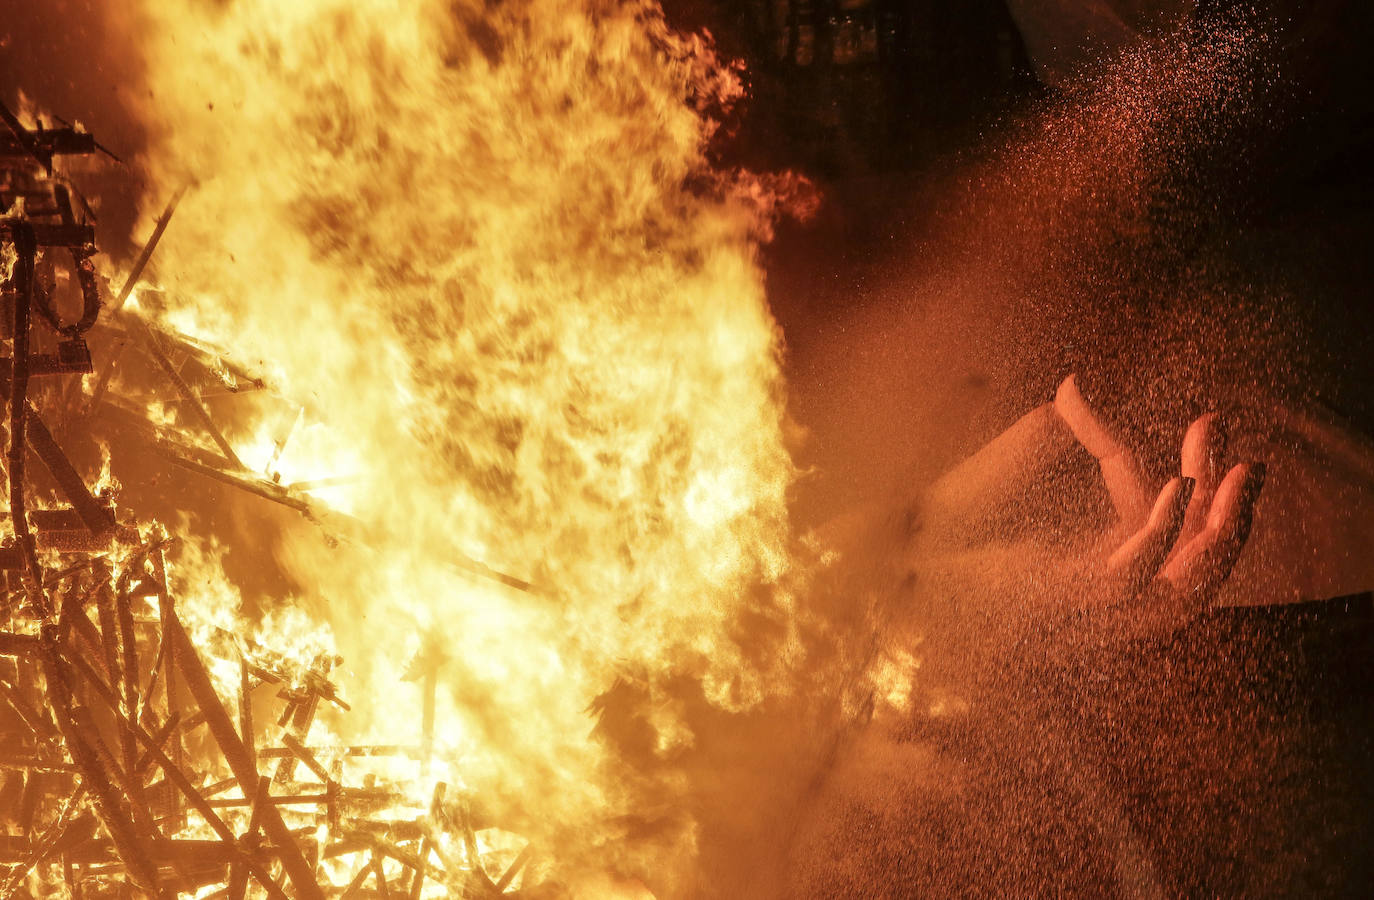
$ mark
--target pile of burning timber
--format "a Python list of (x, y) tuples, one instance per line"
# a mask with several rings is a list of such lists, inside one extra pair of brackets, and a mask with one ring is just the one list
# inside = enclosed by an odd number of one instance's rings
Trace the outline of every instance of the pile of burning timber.
[[(360, 896), (515, 896), (530, 848), (487, 852), (479, 819), (465, 798), (439, 781), (417, 802), (412, 782), (386, 773), (423, 766), (428, 746), (313, 746), (310, 734), (321, 702), (347, 709), (329, 675), (334, 658), (294, 659), (234, 633), (205, 634), (179, 616), (164, 554), (175, 543), (159, 525), (132, 521), (104, 487), (92, 491), (55, 436), (96, 408), (141, 432), (161, 460), (310, 515), (306, 488), (248, 472), (216, 426), (195, 384), (216, 379), (233, 391), (261, 389), (262, 383), (210, 351), (121, 310), (175, 205), (170, 205), (120, 293), (109, 298), (90, 258), (96, 253), (89, 209), (53, 169), (53, 157), (104, 150), (80, 128), (28, 128), (0, 105), (0, 273), (7, 358), (0, 359), (0, 384), (6, 397), (8, 518), (0, 559), (5, 591), (0, 612), (0, 898), (33, 896)], [(163, 378), (184, 418), (198, 425), (205, 441), (190, 440), (149, 419), (146, 408), (109, 390), (115, 365), (135, 355)], [(264, 709), (262, 685), (275, 686), (275, 727), (253, 724)], [(112, 341), (97, 372), (86, 339), (93, 334)], [(73, 323), (64, 319), (61, 308), (79, 299), (81, 311)], [(237, 686), (224, 676), (225, 667), (238, 666)]]

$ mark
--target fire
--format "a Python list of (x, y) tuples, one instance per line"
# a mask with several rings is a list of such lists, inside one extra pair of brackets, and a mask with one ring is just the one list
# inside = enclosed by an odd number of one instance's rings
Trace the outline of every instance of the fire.
[[(432, 770), (414, 788), (421, 807), (438, 775), (488, 809), (494, 820), (571, 869), (653, 873), (671, 891), (670, 868), (691, 855), (691, 827), (650, 855), (608, 852), (617, 819), (683, 789), (676, 780), (646, 785), (594, 732), (593, 704), (620, 681), (641, 685), (652, 702), (653, 752), (665, 758), (694, 739), (662, 691), (670, 678), (697, 677), (713, 702), (735, 709), (757, 701), (786, 664), (787, 637), (765, 654), (741, 637), (746, 617), (763, 616), (793, 632), (786, 491), (793, 473), (783, 442), (779, 334), (766, 305), (756, 252), (773, 199), (756, 179), (712, 169), (705, 152), (715, 126), (708, 111), (739, 98), (741, 83), (704, 38), (673, 33), (654, 2), (597, 0), (232, 2), (147, 0), (139, 11), (150, 92), (149, 221), (172, 192), (193, 183), (156, 253), (169, 323), (257, 366), (286, 404), (225, 428), (244, 462), (293, 483), (347, 475), (318, 496), (350, 515), (324, 521), (340, 540), (327, 545), (313, 531), (287, 534), (279, 561), (304, 590), (294, 602), (328, 625), (344, 667), (336, 676), (353, 710), (328, 724), (345, 743), (421, 744), (426, 679), (435, 681)], [(295, 625), (273, 634), (289, 645)]]

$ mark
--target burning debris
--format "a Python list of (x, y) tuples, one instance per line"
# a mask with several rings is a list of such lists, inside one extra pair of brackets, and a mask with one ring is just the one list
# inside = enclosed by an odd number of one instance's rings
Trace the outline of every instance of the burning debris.
[[(700, 894), (708, 819), (730, 803), (711, 795), (705, 754), (730, 752), (706, 724), (788, 694), (806, 648), (797, 603), (811, 558), (791, 528), (780, 334), (766, 303), (759, 249), (777, 215), (803, 194), (795, 180), (723, 168), (711, 150), (723, 110), (744, 94), (739, 71), (702, 36), (674, 32), (656, 2), (364, 3), (322, 0), (292, 6), (249, 0), (219, 9), (198, 4), (136, 3), (137, 108), (147, 139), (138, 154), (147, 247), (95, 279), (104, 311), (80, 333), (92, 357), (64, 356), (36, 299), (27, 398), (111, 525), (30, 511), (37, 562), (14, 570), (47, 578), (89, 556), (106, 559), (108, 575), (46, 588), (46, 597), (108, 589), (135, 622), (130, 641), (89, 613), (97, 642), (114, 635), (116, 668), (88, 660), (125, 707), (123, 678), (137, 687), (140, 729), (183, 742), (182, 771), (236, 836), (272, 823), (253, 803), (264, 773), (296, 848), (321, 884), (394, 892), (553, 891), (586, 897)], [(5, 169), (35, 192), (24, 213), (37, 232), (61, 218), (37, 213), (60, 184), (25, 146), (66, 147), (25, 120)], [(194, 697), (161, 619), (167, 596), (254, 768), (251, 772), (203, 698)], [(126, 817), (141, 841), (223, 839), (173, 783), (186, 823), (130, 799)], [(34, 282), (75, 322), (80, 285), (36, 245)], [(84, 693), (104, 746), (146, 752), (134, 728)], [(81, 509), (48, 473), (29, 467), (27, 506)], [(7, 630), (37, 640), (45, 622), (64, 622), (60, 602), (46, 615), (34, 590)], [(293, 893), (285, 837), (263, 830), (259, 861)], [(182, 875), (131, 855), (118, 865), (134, 881)], [(82, 373), (37, 378), (39, 352)], [(151, 681), (151, 664), (165, 643), (176, 674)], [(43, 433), (29, 423), (18, 458), (37, 454)], [(36, 804), (35, 843), (57, 812)], [(28, 705), (43, 710), (48, 699), (36, 674)], [(256, 646), (282, 653), (289, 666), (267, 666)], [(61, 882), (54, 855), (35, 884)], [(74, 761), (61, 741), (45, 759)], [(171, 779), (154, 760), (149, 778)]]
[[(102, 286), (90, 259), (96, 253), (89, 210), (51, 167), (54, 155), (93, 153), (99, 145), (80, 128), (29, 128), (0, 106), (8, 132), (0, 141), (0, 249), (8, 356), (0, 365), (9, 411), (7, 460), (9, 529), (0, 557), (6, 579), (0, 651), (0, 897), (44, 896), (65, 890), (70, 897), (177, 896), (494, 896), (512, 893), (529, 867), (533, 847), (488, 826), (465, 792), (434, 778), (428, 800), (416, 803), (414, 771), (425, 766), (433, 743), (431, 702), (422, 746), (325, 745), (311, 731), (321, 704), (349, 709), (330, 673), (334, 657), (285, 655), (244, 636), (188, 623), (179, 612), (164, 554), (175, 542), (159, 524), (132, 521), (107, 483), (91, 491), (47, 423), (79, 423), (96, 405), (107, 410), (168, 462), (310, 515), (309, 485), (283, 485), (247, 471), (203, 404), (204, 391), (190, 383), (206, 375), (230, 392), (261, 390), (264, 383), (223, 358), (120, 310), (176, 205), (171, 203), (98, 333), (110, 348), (97, 375), (86, 340), (98, 323)], [(147, 418), (147, 405), (109, 392), (114, 365), (137, 352), (159, 373), (203, 439), (188, 438)], [(61, 309), (72, 292), (80, 301), (80, 316), (71, 322)], [(47, 481), (26, 466), (35, 457), (47, 468)], [(94, 376), (89, 397), (79, 387), (84, 375)]]

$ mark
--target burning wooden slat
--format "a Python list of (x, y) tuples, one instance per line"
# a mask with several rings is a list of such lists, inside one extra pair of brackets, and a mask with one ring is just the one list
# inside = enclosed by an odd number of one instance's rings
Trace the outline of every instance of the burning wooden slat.
[(246, 831), (242, 839), (246, 846), (256, 847), (260, 839), (260, 830), (266, 806), (271, 802), (270, 790), (271, 784), (270, 780), (260, 777), (254, 798)]
[(333, 787), (334, 783), (329, 774), (310, 751), (290, 733), (284, 733), (281, 740), (293, 757), (301, 762), (328, 787)]
[(18, 634), (0, 631), (0, 655), (11, 656), (26, 656), (37, 652), (38, 644), (38, 639), (36, 635)]
[[(169, 617), (165, 638), (171, 641), (172, 655), (178, 662), (189, 689), (205, 716), (210, 730), (246, 795), (257, 790), (259, 777), (255, 764), (235, 731), (195, 650), (179, 621), (174, 615)], [(284, 867), (300, 898), (320, 898), (324, 897), (310, 869), (274, 804), (265, 804), (261, 806), (263, 827), (269, 838), (276, 844)]]
[(373, 856), (372, 869), (375, 877), (375, 881), (380, 896), (386, 898), (390, 897), (390, 892), (386, 878), (382, 859), (378, 856)]
[(22, 154), (31, 154), (40, 160), (57, 155), (73, 155), (93, 153), (96, 148), (93, 134), (69, 128), (56, 128), (37, 131), (26, 131), (27, 139), (22, 141), (14, 134), (0, 136), (0, 156), (10, 156)]
[(3, 679), (0, 679), (0, 700), (4, 701), (30, 730), (33, 735), (38, 738), (45, 737), (52, 733), (52, 727), (43, 715), (31, 706), (13, 686)]
[(115, 525), (114, 516), (110, 508), (96, 500), (90, 493), (84, 481), (53, 438), (45, 423), (32, 407), (27, 407), (27, 437), (29, 445), (43, 462), (87, 528), (93, 535), (100, 536), (110, 531)]
[[(71, 709), (71, 718), (74, 728), (86, 738), (95, 758), (99, 760), (113, 785), (123, 792), (123, 807), (130, 815), (139, 839), (135, 849), (146, 854), (146, 842), (159, 836), (140, 781), (132, 772), (123, 768), (101, 738), (99, 730), (88, 707), (74, 705)], [(83, 775), (89, 779), (89, 774), (83, 771)]]
[(368, 878), (374, 874), (373, 869), (373, 862), (371, 857), (370, 857), (359, 870), (345, 888), (342, 895), (345, 898), (358, 896), (362, 886)]
[(12, 238), (21, 226), (21, 222), (31, 229), (35, 245), (39, 247), (56, 247), (79, 248), (94, 244), (94, 230), (92, 226), (81, 224), (64, 224), (33, 222), (25, 222), (11, 218), (0, 218), (0, 231), (8, 232)]
[(19, 860), (19, 865), (12, 869), (7, 880), (0, 887), (0, 896), (9, 897), (32, 869), (46, 859), (68, 829), (77, 811), (85, 798), (85, 790), (83, 786), (78, 788), (68, 799), (47, 831), (29, 846), (28, 853)]
[[(307, 679), (303, 692), (293, 692), (288, 694), (291, 700), (279, 721), (279, 725), (290, 729), (287, 735), (295, 740), (302, 740), (307, 737), (318, 705), (320, 694), (315, 688), (315, 684)], [(293, 755), (283, 758), (279, 763), (273, 780), (280, 784), (290, 781), (293, 777), (297, 759), (296, 751), (287, 743), (287, 747)]]
[(118, 680), (122, 690), (119, 698), (122, 702), (118, 710), (121, 726), (121, 740), (125, 766), (130, 775), (131, 796), (135, 811), (147, 808), (147, 799), (144, 793), (138, 764), (139, 756), (137, 741), (134, 731), (139, 711), (138, 692), (139, 672), (136, 644), (128, 595), (123, 591), (116, 590), (113, 596), (119, 655)]
[(39, 162), (51, 174), (53, 157), (57, 155), (81, 155), (95, 152), (97, 145), (92, 135), (75, 127), (56, 128), (43, 128), (41, 121), (37, 129), (27, 129), (5, 104), (0, 103), (0, 122), (7, 127), (9, 134), (0, 133), (0, 156), (28, 156)]
[[(330, 801), (334, 795), (327, 793), (315, 793), (311, 794), (289, 794), (272, 796), (266, 801), (278, 806), (311, 805), (321, 805)], [(234, 798), (219, 798), (207, 801), (210, 807), (215, 808), (251, 807), (255, 801), (245, 798)], [(269, 783), (269, 779), (261, 779)]]
[[(10, 279), (15, 291), (12, 305), (11, 336), (13, 363), (8, 385), (10, 414), (7, 452), (10, 512), (15, 544), (21, 555), (21, 578), (30, 604), (44, 619), (51, 613), (42, 587), (43, 575), (26, 515), (25, 476), (27, 399), (30, 313), (33, 299), (34, 268), (38, 242), (33, 224), (23, 219), (2, 220), (8, 228), (17, 258), (12, 266)], [(7, 109), (0, 106), (6, 116), (12, 118)], [(15, 122), (9, 122), (12, 129), (16, 128)]]
[(8, 751), (0, 752), (0, 769), (4, 769), (19, 772), (27, 771), (71, 774), (77, 769), (70, 763), (45, 759), (39, 757), (18, 755)]
[(17, 822), (21, 831), (27, 834), (31, 831), (35, 813), (40, 799), (46, 791), (46, 783), (45, 773), (41, 771), (33, 771), (25, 778)]
[[(175, 621), (174, 603), (168, 587), (162, 541), (149, 552), (149, 559), (152, 565), (157, 595), (160, 624), (161, 657), (164, 671), (163, 690), (168, 717), (184, 718), (178, 706), (176, 667), (172, 653), (168, 649), (168, 629), (171, 622)], [(171, 758), (179, 765), (183, 762), (184, 750), (180, 728), (173, 732), (176, 739), (172, 747)]]
[(275, 483), (233, 474), (211, 465), (192, 459), (186, 452), (166, 441), (152, 443), (152, 449), (169, 461), (182, 468), (221, 482), (303, 513), (310, 512), (310, 505), (304, 500), (294, 496)]
[(256, 757), (255, 740), (252, 711), (249, 665), (246, 657), (241, 655), (240, 662), (239, 706), (240, 730), (244, 744), (250, 757)]
[[(153, 735), (153, 746), (163, 752), (168, 742), (180, 725), (180, 715), (174, 712)], [(154, 760), (150, 750), (145, 749), (144, 754), (138, 758), (136, 771), (140, 779)]]
[(123, 715), (128, 721), (136, 721), (139, 711), (139, 665), (137, 643), (129, 584), (132, 569), (127, 566), (116, 583), (113, 598), (119, 657), (119, 681), (122, 689)]
[[(136, 734), (143, 745), (171, 781), (206, 822), (238, 856), (240, 860), (268, 891), (275, 896), (286, 897), (282, 891), (273, 889), (274, 883), (269, 874), (259, 863), (239, 849), (233, 833), (182, 771), (156, 744), (154, 738), (138, 726), (134, 726)], [(288, 837), (287, 846), (280, 848), (284, 857), (296, 846)]]
[(97, 583), (94, 595), (101, 642), (102, 660), (105, 670), (109, 675), (111, 681), (117, 683), (122, 674), (119, 662), (118, 639), (113, 588), (106, 579), (101, 579)]
[(110, 381), (121, 357), (129, 342), (124, 340), (118, 342), (111, 351), (100, 371), (93, 388), (90, 400), (85, 404), (85, 412), (88, 417), (99, 409), (109, 387)]
[[(28, 373), (30, 377), (39, 377), (72, 374), (89, 374), (93, 368), (89, 353), (81, 353), (75, 345), (65, 353), (31, 353), (28, 358)], [(8, 382), (13, 371), (13, 359), (9, 357), (0, 357), (0, 382)]]
[[(152, 712), (153, 697), (159, 685), (159, 679), (162, 672), (165, 653), (165, 644), (162, 639), (161, 631), (157, 630), (155, 640), (156, 644), (149, 671), (148, 682), (141, 692), (143, 700), (141, 708), (135, 720), (143, 722), (148, 720)], [(174, 712), (168, 720), (175, 720), (179, 718)]]
[(81, 888), (79, 882), (76, 877), (72, 859), (70, 854), (63, 854), (62, 860), (64, 880), (68, 888), (69, 893), (73, 900), (79, 900), (82, 894)]
[[(416, 757), (418, 752), (416, 747), (402, 745), (352, 745), (339, 747), (309, 747), (310, 752), (317, 756), (373, 757), (396, 756)], [(258, 757), (264, 759), (281, 758), (291, 755), (291, 751), (284, 748), (264, 748), (258, 752)]]
[(396, 861), (413, 873), (423, 868), (423, 864), (418, 857), (407, 850), (393, 843), (382, 838), (375, 838), (374, 843), (374, 848), (379, 855)]
[(239, 863), (230, 863), (228, 882), (223, 895), (231, 900), (242, 900), (246, 895), (248, 880), (246, 869)]
[[(416, 867), (412, 879), (408, 895), (410, 900), (419, 900), (426, 873), (426, 867), (432, 844), (432, 838), (427, 828), (427, 832), (421, 841)], [(431, 825), (436, 818), (445, 792), (446, 784), (442, 781), (435, 784), (428, 815)]]
[[(68, 634), (74, 635), (81, 645), (85, 653), (73, 657), (84, 663), (99, 665), (107, 676), (112, 670), (108, 668), (107, 649), (103, 633), (91, 622), (81, 604), (81, 595), (75, 591), (70, 591), (64, 598), (62, 605), (62, 614), (59, 626), (62, 632), (60, 638), (65, 644)], [(91, 682), (103, 687), (108, 683), (103, 675)]]
[(494, 883), (495, 891), (503, 893), (527, 863), (532, 855), (532, 845), (527, 844), (506, 869), (499, 879)]
[(464, 808), (461, 814), (461, 827), (464, 846), (471, 876), (477, 883), (481, 889), (494, 894), (499, 893), (482, 866), (475, 833), (472, 826), (470, 809)]
[[(11, 536), (0, 542), (0, 575), (10, 588), (0, 603), (0, 726), (16, 743), (0, 753), (0, 819), (23, 834), (0, 835), (1, 898), (35, 874), (72, 896), (197, 891), (242, 900), (259, 887), (273, 898), (325, 896), (324, 873), (365, 855), (367, 860), (330, 894), (419, 898), (429, 883), (461, 873), (442, 853), (444, 784), (436, 784), (427, 816), (413, 821), (383, 810), (414, 805), (403, 788), (365, 775), (359, 787), (346, 784), (344, 759), (389, 756), (427, 761), (433, 746), (437, 671), (427, 672), (423, 746), (312, 747), (307, 740), (321, 699), (348, 711), (329, 675), (330, 657), (303, 668), (251, 643), (238, 657), (237, 718), (229, 715), (233, 686), (220, 693), (182, 624), (167, 584), (164, 536), (144, 544), (133, 526), (117, 524), (114, 506), (90, 490), (25, 393), (30, 378), (91, 372), (90, 351), (83, 338), (97, 311), (90, 226), (77, 222), (71, 195), (35, 175), (18, 184), (31, 218), (0, 216), (0, 236), (20, 252), (6, 295), (14, 317), (5, 333), (9, 356), (0, 355), (0, 385), (10, 397), (8, 464)], [(206, 440), (175, 434), (107, 393), (119, 352), (106, 355), (87, 411), (107, 411), (175, 465), (291, 508), (319, 524), (323, 516), (302, 492), (349, 479), (323, 479), (285, 487), (247, 472), (206, 408), (203, 381), (222, 392), (264, 387), (264, 383), (193, 339), (161, 334), (136, 314), (122, 317), (124, 342), (140, 342)], [(82, 321), (69, 325), (33, 277), (35, 260), (47, 259), (45, 247), (71, 247), (84, 302)], [(257, 683), (276, 684), (287, 701), (280, 747), (258, 748), (252, 694)], [(38, 156), (93, 138), (14, 128), (0, 145)], [(160, 238), (183, 190), (169, 204), (115, 303), (124, 304)], [(224, 779), (219, 760), (189, 752), (184, 736), (202, 721), (233, 777)], [(455, 568), (523, 590), (532, 586), (454, 552)], [(59, 494), (45, 481), (27, 501), (24, 459), (30, 450), (50, 470)], [(481, 868), (470, 823), (464, 818), (473, 883), (482, 891), (494, 887)], [(57, 571), (45, 570), (38, 548), (80, 552), (84, 557)], [(29, 344), (30, 321), (57, 334), (57, 353)], [(290, 427), (279, 430), (269, 473), (304, 413), (293, 406)], [(339, 517), (339, 528), (360, 541), (368, 536), (361, 523)], [(293, 780), (302, 765), (325, 785), (323, 792)], [(528, 847), (502, 877), (503, 890), (524, 864)], [(80, 393), (80, 379), (68, 380), (65, 410)], [(258, 768), (274, 769), (287, 786), (272, 796), (273, 779)], [(120, 329), (103, 327), (97, 334), (119, 339)], [(156, 596), (156, 619), (141, 605)], [(201, 829), (212, 838), (187, 838), (188, 829)]]
[(181, 187), (172, 195), (162, 213), (156, 221), (154, 229), (134, 263), (111, 309), (112, 314), (119, 312), (128, 298), (154, 252), (181, 199), (189, 188), (189, 184)]
[(140, 332), (143, 344), (159, 367), (174, 386), (192, 416), (211, 438), (235, 470), (245, 469), (236, 453), (215, 424), (199, 398), (179, 373), (162, 347), (158, 336), (139, 319), (135, 319), (135, 331)]
[(144, 836), (135, 829), (131, 812), (111, 778), (114, 766), (107, 753), (101, 754), (92, 740), (98, 740), (91, 727), (81, 722), (71, 704), (71, 688), (64, 661), (59, 656), (55, 647), (44, 644), (42, 658), (50, 692), (54, 698), (52, 709), (69, 751), (82, 774), (83, 781), (95, 798), (97, 811), (130, 875), (141, 888), (155, 893), (159, 890), (156, 869), (149, 860)]

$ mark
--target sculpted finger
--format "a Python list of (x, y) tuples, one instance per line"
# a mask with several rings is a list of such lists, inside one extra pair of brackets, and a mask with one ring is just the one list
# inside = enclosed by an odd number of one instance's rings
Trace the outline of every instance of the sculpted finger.
[(1213, 411), (1202, 416), (1192, 423), (1184, 437), (1181, 454), (1181, 471), (1184, 477), (1195, 479), (1196, 486), (1189, 504), (1178, 543), (1180, 549), (1205, 528), (1208, 513), (1224, 472), (1223, 462), (1228, 436), (1224, 419)]
[(1024, 416), (999, 436), (935, 482), (927, 493), (925, 507), (934, 518), (952, 529), (959, 529), (971, 518), (979, 517), (1038, 480), (1053, 463), (1071, 450), (1074, 444), (1074, 436), (1056, 413), (1052, 404), (1047, 403)]
[(1107, 571), (1109, 578), (1122, 584), (1127, 596), (1134, 596), (1158, 574), (1180, 534), (1195, 488), (1194, 479), (1176, 477), (1166, 484), (1158, 496), (1145, 524), (1119, 547), (1107, 561)]
[(1111, 432), (1095, 413), (1082, 395), (1074, 375), (1070, 375), (1059, 386), (1054, 403), (1055, 409), (1084, 448), (1097, 459), (1119, 519), (1128, 526), (1134, 528), (1144, 521), (1151, 507), (1151, 495), (1136, 458)]
[(1206, 608), (1220, 586), (1230, 574), (1248, 538), (1253, 518), (1254, 506), (1264, 483), (1266, 471), (1263, 463), (1235, 465), (1223, 479), (1214, 496), (1202, 531), (1190, 540), (1164, 568), (1160, 576), (1194, 613)]

